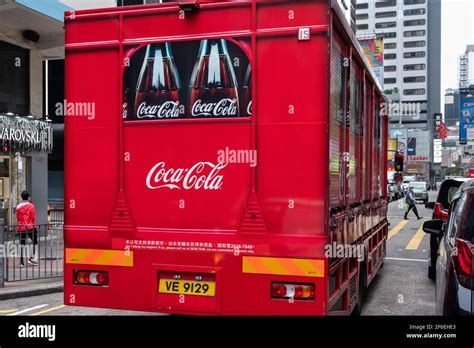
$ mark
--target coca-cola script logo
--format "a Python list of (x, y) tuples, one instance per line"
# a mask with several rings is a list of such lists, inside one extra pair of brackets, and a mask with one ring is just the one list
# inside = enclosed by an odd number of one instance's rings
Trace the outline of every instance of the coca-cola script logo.
[(247, 114), (250, 115), (252, 114), (252, 102), (251, 100), (248, 104), (247, 109)]
[(225, 98), (216, 103), (203, 103), (200, 99), (195, 102), (192, 108), (192, 116), (223, 116), (221, 117), (228, 116), (237, 116), (237, 99), (235, 98), (233, 99)]
[(190, 168), (167, 169), (165, 163), (166, 162), (158, 162), (149, 172), (146, 179), (146, 186), (152, 190), (163, 188), (192, 190), (191, 189), (217, 190), (221, 188), (223, 181), (223, 175), (219, 175), (220, 170), (226, 167), (228, 164), (220, 163), (214, 164), (210, 162), (199, 162), (195, 164)]
[(146, 102), (142, 102), (139, 106), (137, 112), (137, 119), (148, 118), (157, 118), (161, 119), (166, 118), (178, 118), (180, 114), (180, 105), (179, 101), (173, 102), (175, 101), (167, 101), (160, 105), (149, 105), (148, 106)]

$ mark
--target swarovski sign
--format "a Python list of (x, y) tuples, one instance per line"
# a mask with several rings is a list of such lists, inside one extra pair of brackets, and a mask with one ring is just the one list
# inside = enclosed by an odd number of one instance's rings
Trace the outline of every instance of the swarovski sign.
[(17, 148), (24, 151), (34, 150), (39, 151), (48, 152), (52, 151), (52, 145), (53, 133), (51, 125), (47, 122), (36, 120), (30, 120), (25, 118), (0, 115), (0, 141), (2, 141), (4, 145)]

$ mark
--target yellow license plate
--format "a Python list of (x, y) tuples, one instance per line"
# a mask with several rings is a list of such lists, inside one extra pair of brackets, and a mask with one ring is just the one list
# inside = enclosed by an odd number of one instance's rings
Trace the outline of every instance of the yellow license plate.
[(215, 282), (201, 281), (176, 280), (172, 279), (160, 279), (159, 286), (159, 293), (177, 294), (184, 295), (209, 296), (215, 296)]

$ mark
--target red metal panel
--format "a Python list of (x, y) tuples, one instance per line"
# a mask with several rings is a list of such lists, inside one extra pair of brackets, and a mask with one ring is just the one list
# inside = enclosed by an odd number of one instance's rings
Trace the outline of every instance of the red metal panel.
[[(110, 62), (118, 62), (118, 50), (102, 50), (100, 51), (67, 52), (66, 57), (65, 71), (67, 76), (65, 89), (66, 108), (65, 125), (65, 206), (66, 229), (68, 225), (89, 226), (108, 226), (114, 202), (117, 196), (118, 178), (117, 155), (118, 109), (119, 103), (117, 91), (113, 86), (118, 85), (117, 65)], [(73, 102), (88, 106), (94, 113), (93, 117), (75, 108), (68, 111), (69, 106), (74, 107)]]
[(90, 43), (95, 42), (118, 41), (119, 39), (119, 22), (118, 18), (107, 18), (105, 19), (98, 19), (86, 21), (67, 21), (66, 41), (66, 45), (71, 44)]
[(295, 2), (283, 1), (267, 1), (266, 3), (262, 3), (258, 8), (258, 29), (294, 27), (310, 26), (316, 24), (325, 24), (329, 22), (329, 14), (327, 10), (327, 1), (323, 0), (317, 1), (300, 1), (297, 5)]
[[(203, 8), (195, 13), (182, 15), (176, 5), (176, 11), (167, 11), (163, 13), (146, 15), (124, 15), (124, 40), (133, 40), (158, 37), (165, 37), (192, 36), (210, 34), (248, 31), (250, 27), (251, 13), (250, 6), (241, 7), (243, 6), (224, 8)], [(220, 18), (216, 22), (216, 16)]]
[[(324, 234), (324, 219), (317, 219), (318, 212), (325, 209), (325, 188), (327, 163), (325, 152), (327, 119), (325, 112), (327, 108), (327, 67), (326, 55), (328, 44), (327, 36), (320, 34), (315, 34), (310, 41), (298, 42), (295, 36), (259, 39), (257, 63), (258, 70), (257, 83), (259, 110), (257, 138), (259, 152), (259, 163), (257, 181), (258, 192), (271, 232), (287, 234)], [(303, 56), (319, 58), (315, 60), (302, 60)], [(279, 66), (277, 74), (274, 66)]]

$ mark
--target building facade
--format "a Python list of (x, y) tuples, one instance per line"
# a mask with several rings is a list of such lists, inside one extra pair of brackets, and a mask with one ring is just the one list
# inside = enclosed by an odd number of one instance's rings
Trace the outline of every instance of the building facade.
[(389, 99), (393, 105), (389, 110), (390, 123), (394, 135), (399, 133), (395, 129), (403, 128), (407, 129), (407, 136), (412, 144), (424, 144), (416, 149), (409, 149), (416, 152), (418, 156), (409, 157), (408, 162), (413, 168), (417, 168), (421, 171), (420, 176), (428, 180), (434, 181), (435, 169), (432, 164), (433, 152), (433, 146), (427, 146), (426, 142), (428, 138), (428, 144), (432, 144), (434, 130), (433, 123), (433, 114), (441, 112), (440, 88), (441, 12), (441, 5), (440, 0), (358, 0), (356, 6), (356, 14), (357, 34), (359, 38), (374, 37), (382, 36), (384, 40), (384, 88)]
[(474, 45), (468, 45), (464, 54), (459, 57), (458, 74), (459, 88), (468, 88), (474, 85)]

